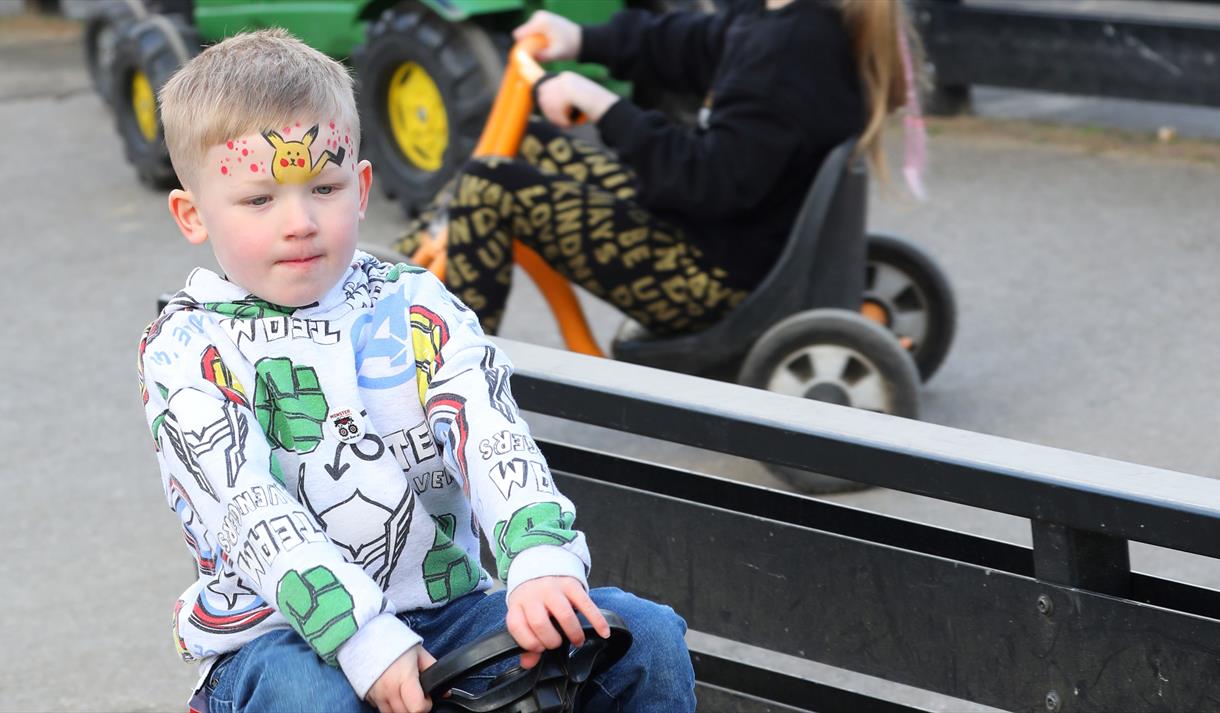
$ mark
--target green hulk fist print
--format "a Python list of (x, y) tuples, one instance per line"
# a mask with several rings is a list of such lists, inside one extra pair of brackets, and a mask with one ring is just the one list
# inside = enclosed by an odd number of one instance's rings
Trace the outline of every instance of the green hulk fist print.
[(258, 298), (250, 297), (246, 299), (229, 302), (220, 302), (204, 303), (203, 308), (235, 319), (246, 320), (291, 316), (294, 309), (279, 306)]
[(462, 548), (455, 544), (453, 540), (456, 528), (456, 517), (450, 513), (432, 517), (437, 528), (433, 547), (426, 555), (423, 564), (423, 575), (428, 595), (432, 602), (437, 603), (450, 601), (475, 589), (478, 584), (480, 576), (477, 568)]
[(267, 358), (260, 359), (255, 365), (256, 381), (253, 406), (258, 422), (272, 445), (301, 454), (312, 452), (322, 440), (324, 423), (328, 412), (327, 402), (314, 369), (306, 366), (297, 366), (287, 357)]
[(526, 506), (518, 510), (506, 521), (497, 522), (494, 529), (494, 540), (496, 544), (496, 559), (498, 576), (502, 580), (506, 579), (511, 562), (521, 552), (530, 547), (540, 545), (562, 545), (572, 542), (577, 535), (572, 529), (576, 513), (562, 511), (557, 502), (543, 502)]
[(277, 608), (290, 624), (310, 645), (325, 662), (331, 665), (337, 665), (337, 653), (340, 646), (356, 633), (358, 627), (353, 614), (354, 603), (350, 594), (339, 582), (332, 572), (324, 566), (317, 566), (301, 574), (295, 570), (290, 570), (281, 578), (277, 590)]

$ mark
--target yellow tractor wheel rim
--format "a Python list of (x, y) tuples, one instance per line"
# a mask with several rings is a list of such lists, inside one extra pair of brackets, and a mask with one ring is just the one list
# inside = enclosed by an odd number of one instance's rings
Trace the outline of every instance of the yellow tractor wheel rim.
[(145, 74), (140, 71), (135, 71), (131, 81), (131, 100), (134, 113), (139, 129), (145, 140), (151, 143), (156, 140), (158, 128), (155, 99), (151, 86)]
[(387, 108), (391, 129), (401, 153), (415, 166), (425, 171), (434, 172), (441, 168), (449, 137), (448, 121), (443, 99), (435, 82), (423, 67), (413, 62), (406, 62), (398, 67), (391, 79), (387, 96)]

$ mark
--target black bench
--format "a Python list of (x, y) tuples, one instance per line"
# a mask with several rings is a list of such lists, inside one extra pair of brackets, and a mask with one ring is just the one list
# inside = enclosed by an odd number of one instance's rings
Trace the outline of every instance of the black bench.
[[(1068, 10), (1064, 4), (1033, 2), (963, 2), (959, 0), (911, 0), (914, 19), (935, 70), (936, 90), (929, 109), (937, 113), (950, 113), (968, 107), (970, 85), (979, 84), (1041, 91), (1220, 107), (1220, 74), (1216, 70), (1216, 49), (1220, 44), (1220, 0), (1201, 0), (1160, 4), (1156, 15), (1133, 16), (1121, 2), (1093, 3)], [(1191, 12), (1178, 12), (1174, 18), (1163, 7), (1175, 4)]]
[[(588, 536), (594, 561), (593, 584), (614, 584), (676, 607), (695, 631), (1010, 711), (1220, 711), (1220, 591), (1130, 571), (1128, 548), (1132, 540), (1214, 558), (1220, 557), (1220, 481), (767, 393), (754, 389), (501, 340), (518, 369), (513, 384), (517, 401), (528, 411), (882, 486), (1026, 518), (1032, 529), (1032, 548), (871, 512), (548, 438), (538, 437), (562, 490), (577, 503), (578, 525)], [(921, 711), (921, 707), (871, 693), (789, 674), (692, 645), (703, 710)]]

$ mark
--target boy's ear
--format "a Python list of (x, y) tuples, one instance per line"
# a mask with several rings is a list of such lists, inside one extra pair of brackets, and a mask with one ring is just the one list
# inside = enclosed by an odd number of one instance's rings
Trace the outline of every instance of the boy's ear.
[(371, 163), (367, 160), (363, 160), (358, 163), (356, 168), (358, 177), (359, 193), (360, 198), (359, 205), (359, 218), (364, 219), (372, 180), (372, 172)]
[(193, 194), (189, 190), (176, 189), (170, 192), (168, 199), (169, 210), (177, 225), (184, 236), (190, 243), (198, 245), (206, 241), (208, 237), (207, 230), (203, 223)]

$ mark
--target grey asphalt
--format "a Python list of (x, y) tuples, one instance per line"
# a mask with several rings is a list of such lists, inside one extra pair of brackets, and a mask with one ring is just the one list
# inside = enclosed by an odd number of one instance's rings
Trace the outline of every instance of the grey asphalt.
[[(193, 671), (176, 660), (168, 628), (171, 606), (191, 575), (173, 515), (165, 504), (136, 389), (134, 347), (159, 292), (178, 287), (193, 264), (211, 264), (209, 254), (182, 241), (166, 212), (164, 198), (136, 184), (102, 103), (88, 89), (75, 38), (24, 33), (17, 40), (0, 33), (0, 123), (5, 131), (0, 173), (0, 306), (0, 371), (6, 389), (0, 404), (3, 496), (0, 500), (0, 602), (0, 710), (180, 710)], [(896, 185), (874, 193), (869, 224), (913, 238), (939, 258), (954, 282), (960, 307), (960, 334), (941, 372), (923, 389), (923, 418), (931, 422), (1212, 477), (1220, 476), (1218, 428), (1220, 328), (1212, 302), (1220, 256), (1216, 227), (1220, 166), (1168, 155), (1138, 142), (1105, 145), (1054, 138), (1032, 141), (997, 121), (966, 129), (939, 123), (930, 141), (929, 203), (915, 203)], [(1021, 542), (1028, 542), (1028, 523), (889, 491), (872, 490), (834, 500)], [(582, 432), (539, 418), (537, 430), (556, 431), (779, 487), (757, 464), (601, 433)], [(1134, 545), (1136, 569), (1220, 587), (1217, 562)], [(511, 301), (504, 336), (544, 344), (559, 344), (535, 292), (521, 283)], [(367, 241), (389, 243), (400, 223), (398, 210), (378, 195), (363, 229)], [(1023, 113), (1012, 94), (1000, 93), (980, 103), (982, 114), (1002, 115), (991, 102), (1010, 101), (1007, 116), (1036, 116), (1045, 97), (1031, 97)], [(1086, 123), (1110, 118), (1114, 106), (1077, 101), (1068, 111)], [(595, 304), (590, 312), (598, 335), (607, 340), (618, 323), (613, 311)], [(1220, 112), (1197, 117), (1203, 135), (1220, 139)], [(1175, 122), (1179, 110), (1142, 106), (1157, 125)]]

